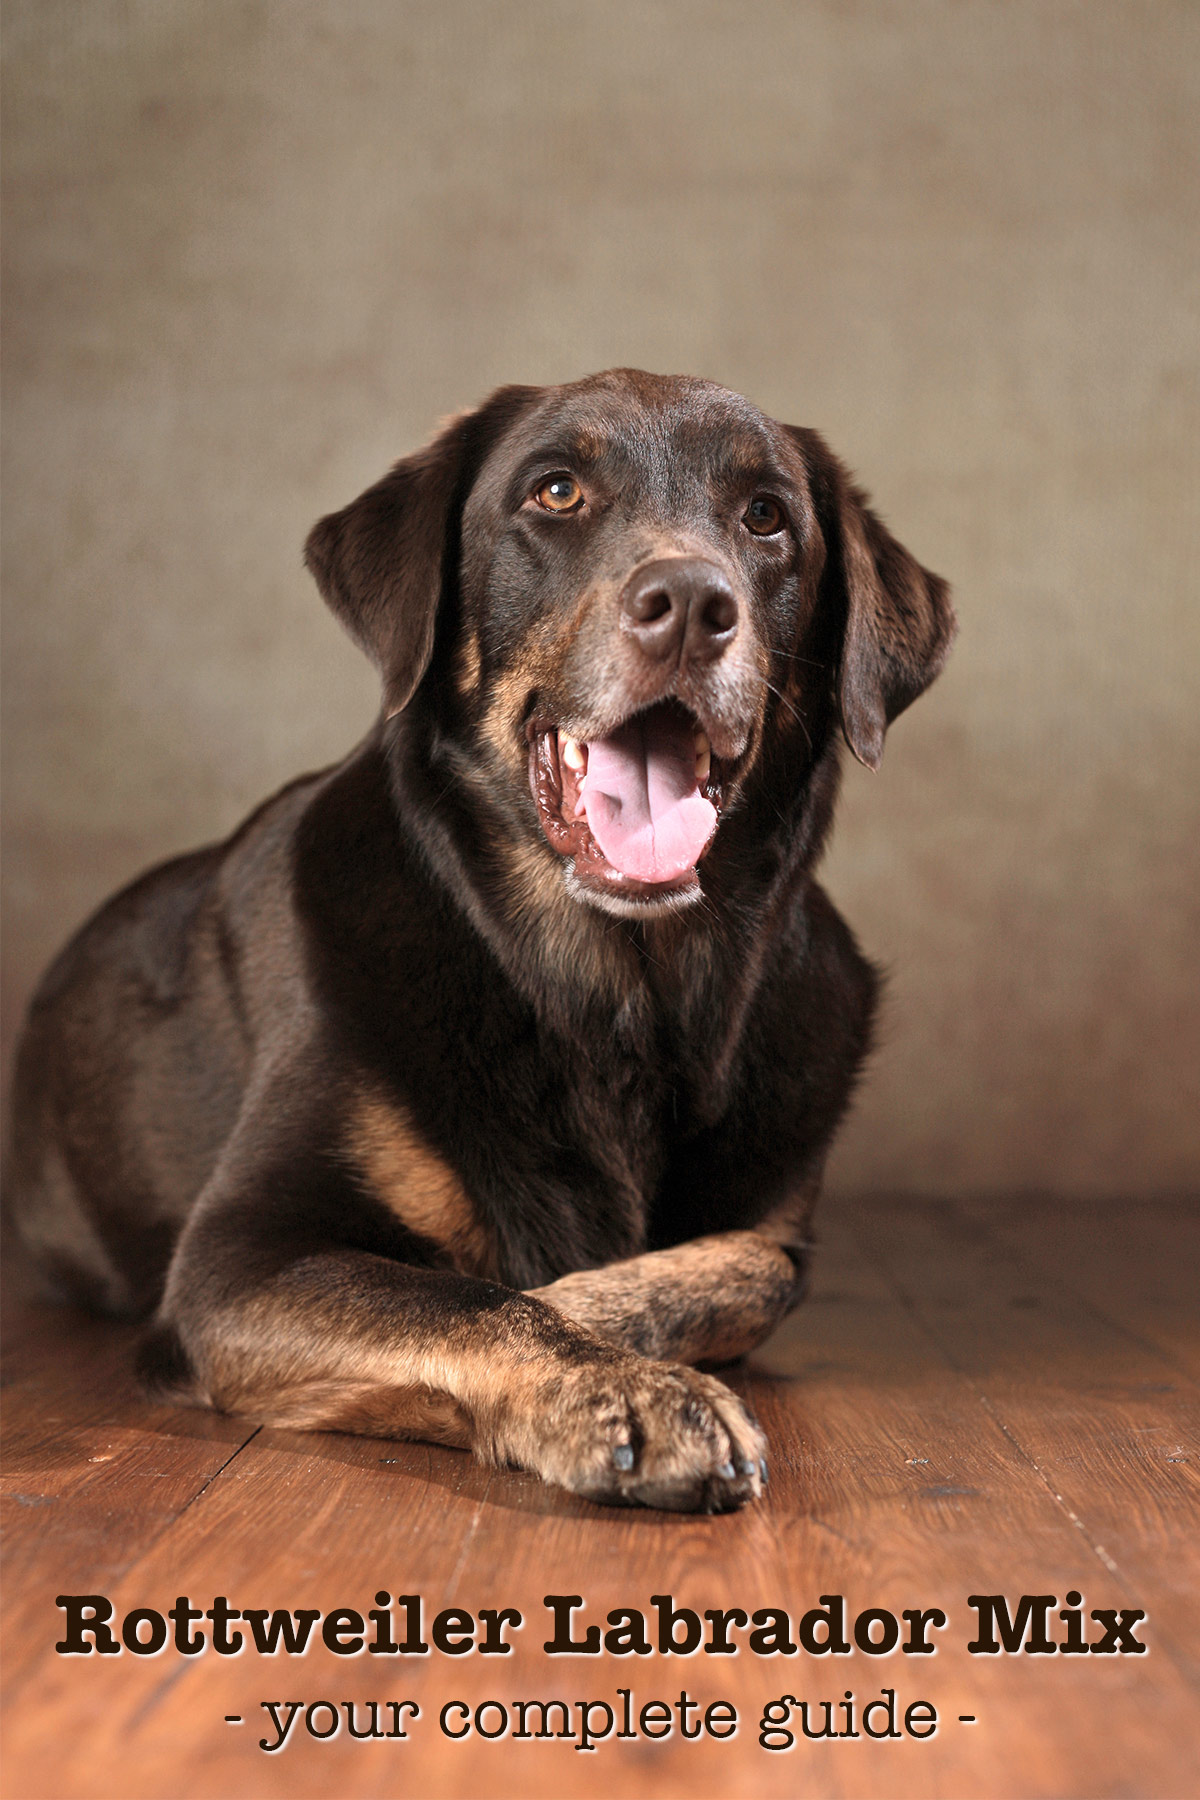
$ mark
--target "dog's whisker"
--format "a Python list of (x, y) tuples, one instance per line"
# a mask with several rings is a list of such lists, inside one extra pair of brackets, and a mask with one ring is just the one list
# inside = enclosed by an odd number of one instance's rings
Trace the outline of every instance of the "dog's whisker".
[(813, 750), (813, 742), (802, 714), (796, 706), (776, 687), (768, 681), (765, 684), (769, 691), (775, 695), (780, 702), (790, 713), (803, 732), (809, 748)]

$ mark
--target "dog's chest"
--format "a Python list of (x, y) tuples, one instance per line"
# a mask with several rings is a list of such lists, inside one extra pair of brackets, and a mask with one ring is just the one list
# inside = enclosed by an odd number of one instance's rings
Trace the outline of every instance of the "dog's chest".
[[(656, 1201), (671, 1163), (711, 1108), (715, 1080), (710, 1047), (701, 1061), (676, 1041), (659, 1016), (650, 1013), (583, 1025), (573, 1033), (500, 1024), (480, 1016), (473, 1038), (393, 1069), (390, 1087), (411, 1130), (429, 1150), (422, 1163), (422, 1190), (457, 1197), (444, 1233), (435, 1220), (418, 1226), (426, 1236), (471, 1248), (470, 1267), (516, 1285), (533, 1286), (580, 1267), (597, 1265), (640, 1252), (652, 1240)], [(408, 1217), (413, 1203), (407, 1197), (396, 1209)], [(426, 1163), (438, 1170), (437, 1183), (427, 1176)], [(405, 1162), (404, 1194), (412, 1187)]]

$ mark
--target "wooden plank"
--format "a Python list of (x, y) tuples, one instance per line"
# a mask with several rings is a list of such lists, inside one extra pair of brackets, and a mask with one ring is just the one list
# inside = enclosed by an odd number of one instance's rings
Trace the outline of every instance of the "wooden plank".
[(1191, 1199), (1124, 1202), (1116, 1204), (1066, 1203), (1049, 1196), (998, 1202), (973, 1201), (964, 1209), (1019, 1253), (1035, 1244), (1038, 1260), (1054, 1278), (1097, 1306), (1107, 1317), (1154, 1346), (1190, 1380), (1200, 1382), (1200, 1206)]
[(1200, 1653), (1194, 1625), (1200, 1609), (1200, 1451), (1196, 1395), (1164, 1353), (1104, 1315), (1059, 1279), (1059, 1265), (1044, 1254), (1036, 1220), (1026, 1220), (1018, 1249), (978, 1214), (938, 1202), (907, 1204), (866, 1210), (861, 1234), (898, 1293), (956, 1367), (971, 1379), (981, 1398), (1125, 1593), (1125, 1603), (1144, 1606), (1152, 1615), (1154, 1636), (1193, 1683), (1200, 1686)]
[[(813, 1331), (821, 1306), (795, 1320), (783, 1368), (804, 1382), (815, 1349), (823, 1405), (807, 1422), (827, 1481), (842, 1461), (841, 1492), (832, 1504), (810, 1489), (815, 1515), (855, 1542), (871, 1573), (863, 1591), (884, 1594), (883, 1604), (897, 1608), (901, 1591), (942, 1606), (958, 1629), (949, 1634), (934, 1696), (943, 1715), (976, 1714), (971, 1743), (951, 1737), (947, 1748), (966, 1749), (957, 1766), (937, 1770), (929, 1792), (1019, 1794), (1186, 1792), (1187, 1763), (1171, 1742), (1192, 1700), (1176, 1671), (1148, 1658), (1078, 1659), (965, 1657), (969, 1594), (1090, 1590), (1093, 1604), (1118, 1604), (1107, 1575), (969, 1380), (964, 1378), (906, 1305), (899, 1307), (885, 1272), (856, 1262), (834, 1243), (836, 1303)], [(854, 1222), (853, 1213), (831, 1226), (836, 1233)]]
[[(245, 1422), (153, 1404), (140, 1395), (131, 1369), (135, 1329), (109, 1324), (62, 1308), (20, 1300), (5, 1308), (4, 1465), (0, 1481), (0, 1509), (5, 1543), (4, 1642), (10, 1648), (44, 1637), (48, 1581), (56, 1592), (104, 1591), (172, 1524), (254, 1432)], [(20, 1705), (34, 1665), (20, 1654), (5, 1657), (3, 1693), (6, 1706)]]
[[(30, 1568), (20, 1644), (29, 1686), (7, 1722), (8, 1791), (77, 1800), (162, 1796), (382, 1794), (624, 1796), (776, 1795), (982, 1797), (1186, 1793), (1190, 1777), (1179, 1735), (1189, 1690), (1159, 1645), (1141, 1658), (966, 1657), (969, 1593), (1086, 1590), (1091, 1604), (1128, 1604), (1117, 1578), (1103, 1565), (956, 1346), (951, 1355), (920, 1311), (927, 1288), (938, 1304), (943, 1280), (935, 1260), (904, 1264), (893, 1286), (876, 1213), (866, 1215), (877, 1264), (856, 1246), (852, 1212), (829, 1211), (816, 1295), (738, 1381), (763, 1417), (775, 1451), (767, 1502), (733, 1518), (701, 1520), (593, 1509), (509, 1471), (485, 1471), (453, 1452), (335, 1437), (261, 1432), (150, 1540), (135, 1504), (109, 1514), (92, 1564), (76, 1562), (77, 1590), (108, 1592), (118, 1609), (167, 1606), (184, 1592), (206, 1607), (217, 1593), (239, 1606), (368, 1608), (376, 1590), (423, 1593), (428, 1614), (446, 1606), (518, 1606), (527, 1620), (509, 1657), (336, 1657), (321, 1646), (302, 1656), (55, 1657), (58, 1550), (24, 1522)], [(844, 1593), (851, 1608), (942, 1606), (950, 1622), (933, 1657), (865, 1657), (546, 1657), (544, 1594), (584, 1593), (593, 1619), (669, 1591), (681, 1607), (784, 1606), (795, 1618), (824, 1593)], [(436, 1727), (445, 1700), (612, 1699), (620, 1686), (644, 1699), (732, 1700), (744, 1723), (731, 1741), (606, 1741), (587, 1753), (568, 1742), (448, 1741)], [(781, 1754), (760, 1749), (756, 1729), (763, 1702), (785, 1692), (820, 1699), (886, 1688), (934, 1702), (944, 1723), (928, 1743), (804, 1742)], [(260, 1751), (263, 1700), (356, 1700), (414, 1699), (424, 1710), (407, 1741), (294, 1738), (275, 1756)], [(1091, 1395), (1092, 1365), (1074, 1354), (1074, 1314), (1060, 1329), (1061, 1393), (1100, 1431)], [(195, 1440), (160, 1427), (152, 1434), (165, 1454), (187, 1456)], [(86, 1487), (62, 1498), (87, 1546)], [(1142, 1530), (1151, 1559), (1157, 1522), (1147, 1511)], [(199, 1416), (171, 1414), (174, 1432)]]

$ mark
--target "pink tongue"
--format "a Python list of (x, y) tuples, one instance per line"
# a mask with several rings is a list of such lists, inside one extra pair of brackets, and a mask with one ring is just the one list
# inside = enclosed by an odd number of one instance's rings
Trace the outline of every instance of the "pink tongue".
[(685, 719), (671, 712), (653, 712), (633, 719), (608, 738), (589, 742), (584, 800), (588, 826), (609, 863), (628, 877), (648, 884), (674, 881), (694, 867), (717, 825), (716, 807), (699, 792), (695, 772), (694, 734)]

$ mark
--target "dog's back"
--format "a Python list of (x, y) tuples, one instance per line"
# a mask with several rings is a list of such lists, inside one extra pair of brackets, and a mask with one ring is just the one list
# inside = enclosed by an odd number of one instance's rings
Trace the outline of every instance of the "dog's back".
[[(314, 782), (292, 783), (227, 841), (159, 864), (112, 897), (63, 948), (36, 989), (15, 1058), (4, 1198), (6, 1217), (53, 1290), (106, 1312), (144, 1314), (157, 1306), (180, 1229), (236, 1122), (255, 1048), (252, 996), (272, 974), (247, 965), (243, 950), (267, 916), (287, 928), (291, 826)], [(259, 996), (259, 1026), (279, 1030), (288, 986), (281, 980)]]

